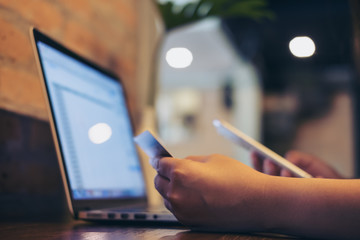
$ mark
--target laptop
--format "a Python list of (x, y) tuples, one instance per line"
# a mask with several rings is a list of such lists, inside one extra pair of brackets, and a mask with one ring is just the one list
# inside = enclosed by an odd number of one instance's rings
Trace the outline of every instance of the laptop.
[(119, 78), (61, 45), (36, 29), (32, 27), (31, 36), (42, 81), (43, 89), (48, 109), (51, 128), (66, 194), (68, 205), (71, 212), (75, 219), (94, 220), (148, 221), (176, 222), (176, 218), (162, 206), (160, 210), (148, 207), (145, 181), (139, 157), (133, 138), (133, 129), (127, 106), (124, 88)]

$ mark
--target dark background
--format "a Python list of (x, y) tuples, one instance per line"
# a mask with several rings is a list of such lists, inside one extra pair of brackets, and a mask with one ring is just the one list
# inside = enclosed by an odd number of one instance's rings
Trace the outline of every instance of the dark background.
[[(224, 18), (224, 26), (228, 31), (229, 35), (237, 47), (240, 54), (257, 66), (261, 73), (263, 90), (265, 95), (282, 95), (291, 94), (297, 100), (298, 106), (293, 110), (286, 109), (273, 111), (265, 110), (263, 114), (263, 139), (265, 144), (282, 155), (291, 148), (298, 127), (304, 122), (324, 116), (330, 111), (333, 103), (334, 96), (340, 93), (347, 93), (352, 100), (352, 106), (356, 124), (357, 114), (357, 73), (354, 62), (354, 49), (353, 22), (351, 8), (351, 2), (340, 0), (321, 0), (317, 1), (305, 0), (300, 1), (268, 0), (268, 9), (274, 13), (274, 19), (253, 20), (239, 17)], [(308, 36), (315, 42), (316, 52), (311, 58), (298, 58), (292, 55), (288, 48), (289, 41), (297, 36)], [(355, 175), (359, 176), (359, 170), (355, 170)], [(357, 138), (356, 133), (353, 138)]]

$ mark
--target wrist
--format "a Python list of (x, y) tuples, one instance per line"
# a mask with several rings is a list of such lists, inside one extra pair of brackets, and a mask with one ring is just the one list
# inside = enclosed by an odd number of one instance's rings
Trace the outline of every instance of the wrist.
[(264, 173), (263, 180), (263, 190), (261, 199), (259, 202), (259, 206), (261, 206), (261, 213), (262, 211), (260, 227), (261, 225), (261, 231), (268, 232), (273, 232), (282, 233), (287, 232), (287, 226), (296, 224), (299, 219), (298, 212), (296, 212), (298, 209), (298, 204), (301, 200), (294, 189), (297, 180), (300, 180), (297, 178), (291, 178), (275, 176), (265, 175)]
[(254, 219), (253, 225), (257, 227), (255, 227), (254, 231), (263, 232), (276, 232), (281, 226), (279, 215), (283, 215), (281, 208), (286, 202), (282, 203), (283, 200), (278, 196), (284, 194), (280, 192), (281, 190), (280, 184), (283, 177), (272, 176), (267, 174), (259, 173), (257, 177), (257, 191), (256, 198), (253, 199), (254, 205), (254, 210), (252, 214)]

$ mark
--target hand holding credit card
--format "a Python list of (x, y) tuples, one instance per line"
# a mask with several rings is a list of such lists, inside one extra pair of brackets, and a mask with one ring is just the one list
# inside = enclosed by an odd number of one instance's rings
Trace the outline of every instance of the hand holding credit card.
[(135, 137), (134, 138), (135, 143), (150, 157), (150, 163), (154, 169), (157, 169), (159, 159), (163, 157), (172, 157), (172, 156), (159, 141), (150, 131), (147, 130)]

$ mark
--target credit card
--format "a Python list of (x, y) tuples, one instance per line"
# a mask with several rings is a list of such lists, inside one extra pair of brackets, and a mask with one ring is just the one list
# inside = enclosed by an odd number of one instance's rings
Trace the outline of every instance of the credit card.
[(149, 160), (153, 168), (157, 169), (158, 164), (158, 160), (163, 157), (172, 157), (172, 156), (165, 148), (160, 142), (150, 131), (146, 130), (134, 138), (135, 143), (148, 155), (150, 159)]

